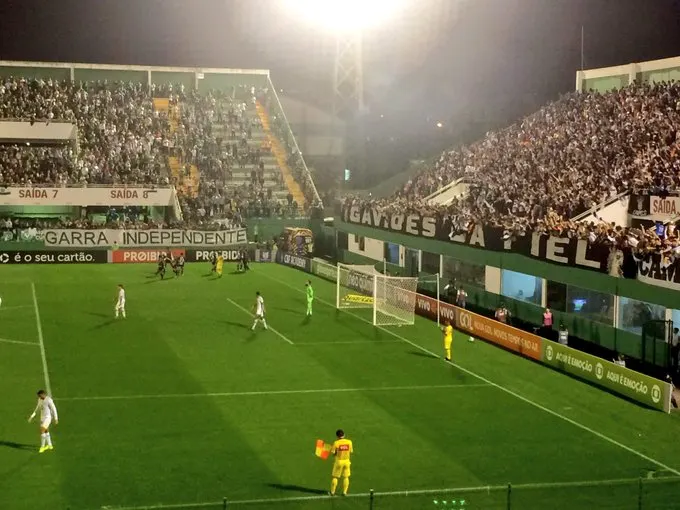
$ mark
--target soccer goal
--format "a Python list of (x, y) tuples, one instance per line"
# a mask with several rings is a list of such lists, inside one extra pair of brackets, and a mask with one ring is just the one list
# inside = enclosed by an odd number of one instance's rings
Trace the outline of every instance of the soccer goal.
[(373, 324), (378, 326), (397, 325), (412, 325), (415, 321), (415, 311), (417, 292), (418, 278), (412, 277), (393, 277), (384, 275), (369, 265), (352, 265), (338, 264), (337, 269), (336, 296), (336, 308), (341, 309), (349, 309), (364, 308), (373, 310)]

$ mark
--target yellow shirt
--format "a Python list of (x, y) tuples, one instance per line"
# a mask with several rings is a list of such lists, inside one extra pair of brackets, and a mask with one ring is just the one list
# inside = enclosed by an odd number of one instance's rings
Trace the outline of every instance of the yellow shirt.
[(353, 448), (352, 441), (348, 439), (343, 438), (335, 441), (332, 446), (331, 454), (335, 455), (337, 461), (350, 461), (350, 454), (353, 453)]
[(453, 328), (451, 325), (447, 325), (444, 329), (444, 341), (447, 342), (452, 342), (453, 334)]

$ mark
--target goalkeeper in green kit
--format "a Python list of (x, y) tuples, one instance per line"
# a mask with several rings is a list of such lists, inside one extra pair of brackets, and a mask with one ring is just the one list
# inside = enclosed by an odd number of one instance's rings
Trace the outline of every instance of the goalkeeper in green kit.
[(306, 287), (306, 291), (307, 307), (306, 316), (311, 316), (312, 314), (312, 307), (314, 296), (314, 292), (311, 284), (311, 280), (308, 280), (305, 285)]

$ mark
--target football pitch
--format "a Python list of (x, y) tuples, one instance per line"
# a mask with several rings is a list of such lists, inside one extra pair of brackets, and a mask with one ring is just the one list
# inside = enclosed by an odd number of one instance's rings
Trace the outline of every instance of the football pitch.
[[(227, 263), (223, 279), (210, 277), (208, 264), (189, 264), (183, 278), (153, 279), (154, 265), (0, 266), (0, 509), (213, 508), (226, 508), (281, 509), (507, 509), (561, 509), (678, 509), (680, 489), (680, 423), (676, 417), (649, 410), (480, 341), (470, 342), (462, 333), (454, 338), (454, 365), (441, 360), (442, 338), (434, 323), (418, 317), (414, 326), (377, 328), (370, 324), (370, 310), (335, 311), (335, 284), (274, 263), (255, 265), (248, 274), (235, 274)], [(330, 441), (339, 427), (354, 441), (350, 498), (327, 498), (331, 464), (314, 456), (315, 439)], [(59, 424), (51, 428), (55, 449), (38, 455), (38, 425), (26, 423), (40, 388), (50, 388), (59, 411)], [(251, 332), (251, 309), (258, 289), (265, 299), (270, 330)], [(126, 285), (128, 319), (113, 319), (117, 283)], [(316, 295), (313, 318), (305, 318), (304, 282), (311, 277)]]

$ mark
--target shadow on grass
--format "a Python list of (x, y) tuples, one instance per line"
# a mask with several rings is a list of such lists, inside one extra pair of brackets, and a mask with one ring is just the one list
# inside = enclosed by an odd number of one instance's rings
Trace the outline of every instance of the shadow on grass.
[[(111, 318), (111, 319), (93, 327), (91, 329), (95, 330), (104, 328), (109, 326), (117, 321), (118, 320), (115, 318)], [(122, 319), (117, 319), (120, 320), (126, 320), (121, 318)]]
[(35, 447), (31, 445), (9, 441), (4, 441), (0, 440), (0, 447), (4, 447), (13, 449), (22, 450), (33, 450)]
[(100, 312), (94, 312), (86, 311), (85, 314), (96, 317), (103, 318), (110, 318), (111, 316), (111, 314), (107, 314)]
[(271, 483), (267, 485), (268, 487), (284, 491), (304, 493), (305, 494), (323, 495), (328, 493), (324, 490), (288, 484)]
[(413, 351), (409, 351), (409, 354), (416, 356), (433, 359), (439, 359), (439, 356), (432, 355), (425, 352), (416, 350), (411, 350)]
[(150, 280), (145, 282), (145, 284), (151, 284), (159, 282), (169, 281), (175, 278), (174, 276), (170, 278), (161, 278)]
[(249, 328), (251, 327), (246, 324), (232, 321), (221, 321), (221, 323), (227, 325), (236, 327), (244, 329), (251, 329)]

